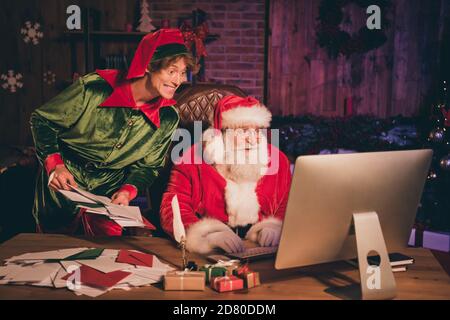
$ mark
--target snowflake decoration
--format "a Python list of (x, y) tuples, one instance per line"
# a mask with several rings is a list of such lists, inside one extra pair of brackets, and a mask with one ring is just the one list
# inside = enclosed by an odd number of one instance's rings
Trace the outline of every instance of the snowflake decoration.
[(25, 28), (21, 28), (21, 32), (24, 36), (24, 41), (25, 43), (29, 43), (30, 41), (35, 45), (39, 44), (39, 39), (43, 38), (43, 32), (40, 31), (40, 24), (36, 22), (36, 23), (32, 24), (30, 21), (26, 21), (25, 24)]
[(43, 81), (49, 85), (54, 84), (56, 80), (56, 74), (49, 70), (43, 73)]
[(16, 92), (18, 87), (19, 88), (23, 88), (23, 84), (20, 80), (22, 79), (22, 75), (19, 73), (15, 74), (14, 70), (9, 70), (7, 74), (2, 74), (0, 77), (4, 82), (1, 86), (6, 90), (10, 89), (8, 90), (12, 93)]

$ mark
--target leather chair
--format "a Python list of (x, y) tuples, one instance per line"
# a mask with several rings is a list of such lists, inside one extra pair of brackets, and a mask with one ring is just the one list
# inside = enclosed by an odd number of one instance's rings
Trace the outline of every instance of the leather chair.
[[(203, 130), (207, 129), (212, 123), (215, 108), (219, 100), (224, 96), (233, 95), (244, 97), (246, 96), (245, 92), (236, 86), (203, 83), (194, 85), (182, 85), (178, 90), (174, 98), (178, 101), (175, 106), (178, 111), (180, 118), (180, 123), (178, 127), (188, 129), (193, 137), (193, 127), (194, 121), (201, 121)], [(149, 210), (145, 214), (150, 221), (158, 228), (153, 234), (155, 236), (163, 236), (165, 235), (160, 226), (159, 215), (159, 210), (163, 193), (165, 192), (170, 175), (170, 171), (172, 167), (172, 163), (170, 159), (170, 149), (167, 155), (165, 167), (160, 171), (160, 175), (148, 190), (147, 198), (149, 206)]]
[(184, 85), (176, 92), (175, 99), (177, 102), (176, 107), (180, 116), (180, 127), (190, 127), (194, 121), (202, 121), (204, 124), (209, 126), (212, 122), (215, 107), (218, 101), (223, 97), (229, 95), (246, 96), (245, 92), (235, 86), (203, 83), (205, 84), (189, 85)]

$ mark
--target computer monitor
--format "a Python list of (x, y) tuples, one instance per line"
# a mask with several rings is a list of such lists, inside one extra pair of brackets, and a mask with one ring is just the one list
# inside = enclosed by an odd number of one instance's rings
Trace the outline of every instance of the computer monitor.
[[(366, 299), (374, 299), (391, 298), (395, 296), (395, 282), (386, 252), (398, 251), (406, 247), (415, 218), (432, 157), (432, 150), (398, 151), (324, 155), (299, 156), (296, 160), (280, 242), (275, 263), (275, 269), (282, 269), (313, 265), (358, 257), (360, 270), (362, 297)], [(374, 251), (381, 256), (380, 270), (368, 265), (367, 256)]]

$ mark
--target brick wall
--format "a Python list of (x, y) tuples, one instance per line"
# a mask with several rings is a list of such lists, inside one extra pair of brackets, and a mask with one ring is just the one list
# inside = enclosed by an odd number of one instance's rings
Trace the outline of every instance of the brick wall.
[(205, 62), (205, 75), (206, 81), (234, 85), (238, 86), (249, 94), (262, 100), (263, 94), (264, 59), (264, 41), (265, 13), (264, 0), (184, 0), (150, 0), (150, 16), (154, 19), (154, 24), (159, 26), (162, 19), (169, 19), (171, 27), (176, 27), (180, 17), (189, 17), (192, 11), (198, 8), (208, 13), (208, 24), (211, 34), (219, 34), (221, 38), (206, 45), (207, 55)]

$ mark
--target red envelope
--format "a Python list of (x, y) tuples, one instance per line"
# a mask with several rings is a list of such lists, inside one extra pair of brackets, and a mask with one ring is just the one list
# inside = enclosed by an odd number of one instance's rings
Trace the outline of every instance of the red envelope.
[(116, 260), (116, 262), (122, 263), (126, 263), (138, 266), (152, 267), (153, 261), (153, 256), (154, 255), (137, 252), (126, 250), (120, 250), (118, 256)]
[[(80, 283), (88, 285), (94, 287), (104, 288), (108, 288), (112, 287), (126, 277), (132, 273), (121, 271), (117, 271), (106, 273), (104, 273), (95, 269), (85, 265), (81, 265), (80, 269)], [(67, 280), (73, 273), (67, 275), (62, 278), (63, 280)]]

